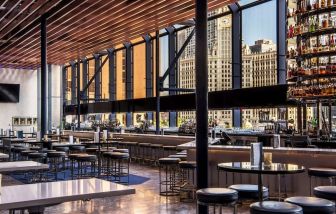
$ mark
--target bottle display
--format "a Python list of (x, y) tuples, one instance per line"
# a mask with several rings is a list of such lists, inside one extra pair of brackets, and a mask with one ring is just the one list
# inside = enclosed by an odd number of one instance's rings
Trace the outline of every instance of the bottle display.
[(287, 81), (289, 85), (288, 94), (289, 98), (299, 99), (329, 98), (336, 95), (336, 0), (297, 0), (295, 1), (288, 1), (287, 24)]

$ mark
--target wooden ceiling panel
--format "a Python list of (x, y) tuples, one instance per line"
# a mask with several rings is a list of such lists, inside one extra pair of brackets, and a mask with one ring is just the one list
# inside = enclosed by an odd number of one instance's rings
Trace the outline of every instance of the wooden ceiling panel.
[[(70, 61), (87, 56), (99, 51), (116, 46), (122, 43), (136, 39), (144, 35), (187, 20), (194, 17), (194, 12), (195, 4), (194, 0), (132, 0), (75, 0), (71, 1), (61, 0), (51, 0), (47, 1), (37, 0), (24, 0), (0, 1), (0, 5), (4, 4), (5, 10), (0, 11), (0, 63), (4, 66), (15, 66), (38, 67), (40, 62), (40, 34), (39, 17), (43, 14), (48, 14), (47, 24), (48, 46), (47, 50), (48, 56), (48, 63), (57, 64), (64, 64)], [(209, 11), (219, 8), (234, 2), (234, 0), (208, 0)]]

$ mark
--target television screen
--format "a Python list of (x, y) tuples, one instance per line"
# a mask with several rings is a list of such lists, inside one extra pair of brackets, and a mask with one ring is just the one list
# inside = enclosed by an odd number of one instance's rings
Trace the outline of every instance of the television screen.
[(17, 103), (19, 102), (20, 88), (20, 84), (4, 84), (0, 83), (0, 103)]

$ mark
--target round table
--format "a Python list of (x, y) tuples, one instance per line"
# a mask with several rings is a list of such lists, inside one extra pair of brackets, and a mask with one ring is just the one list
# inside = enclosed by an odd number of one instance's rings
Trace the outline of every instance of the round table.
[[(240, 173), (244, 173), (257, 174), (258, 176), (258, 186), (259, 198), (260, 202), (263, 198), (262, 193), (262, 186), (263, 188), (262, 179), (262, 174), (274, 175), (278, 175), (278, 176), (287, 174), (291, 174), (302, 173), (305, 171), (305, 168), (306, 167), (294, 164), (277, 163), (273, 163), (270, 165), (264, 166), (266, 165), (262, 164), (262, 167), (256, 166), (251, 166), (251, 162), (227, 162), (225, 163), (221, 163), (217, 165), (217, 170), (222, 170), (227, 172)], [(279, 200), (280, 198), (280, 180), (279, 183)]]

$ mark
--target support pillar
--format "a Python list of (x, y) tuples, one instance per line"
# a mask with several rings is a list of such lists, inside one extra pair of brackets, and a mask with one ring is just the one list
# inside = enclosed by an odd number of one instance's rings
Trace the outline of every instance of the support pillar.
[(160, 52), (159, 44), (160, 46), (159, 37), (159, 31), (156, 31), (156, 36), (155, 43), (156, 41), (155, 48), (156, 48), (155, 55), (156, 55), (155, 58), (156, 62), (155, 63), (155, 68), (156, 76), (155, 74), (156, 82), (156, 88), (155, 86), (156, 96), (156, 134), (160, 134), (160, 86), (160, 57), (159, 50)]
[[(95, 101), (98, 102), (101, 98), (101, 68), (99, 72), (96, 76), (94, 81), (95, 85)], [(92, 55), (94, 56), (95, 66), (95, 71), (99, 70), (99, 69), (101, 66), (101, 57), (97, 54)]]
[(77, 65), (77, 82), (76, 86), (77, 90), (77, 103), (76, 101), (77, 107), (77, 130), (80, 130), (80, 119), (81, 121), (80, 114), (80, 106), (81, 94), (80, 77), (81, 79), (80, 70), (80, 61), (78, 58)]
[(50, 64), (48, 64), (48, 81), (47, 86), (48, 90), (47, 101), (47, 130), (51, 130), (52, 128), (52, 65)]
[(297, 124), (298, 132), (301, 133), (302, 133), (302, 109), (300, 103), (297, 107)]
[[(148, 33), (147, 35), (143, 37), (145, 41), (145, 54), (146, 72), (146, 97), (153, 97), (153, 48), (151, 37)], [(148, 120), (153, 120), (153, 113), (151, 112), (147, 112), (148, 118)]]
[(302, 126), (303, 132), (306, 132), (305, 134), (307, 133), (308, 129), (307, 131), (307, 104), (304, 103), (302, 106), (302, 115), (303, 113), (302, 120)]
[[(116, 72), (115, 63), (116, 58), (115, 56), (115, 52), (113, 48), (109, 49), (107, 49), (109, 61), (109, 100), (112, 101), (116, 100)], [(116, 116), (115, 112), (111, 112), (110, 118), (108, 119), (113, 120), (117, 119), (116, 118)]]
[(41, 76), (40, 80), (41, 88), (41, 105), (40, 109), (41, 125), (40, 129), (41, 135), (42, 137), (46, 133), (47, 123), (47, 94), (46, 95), (47, 89), (46, 85), (47, 83), (47, 39), (47, 19), (46, 15), (42, 15), (41, 18), (41, 23), (40, 27), (41, 35), (41, 71)]
[(70, 62), (71, 68), (71, 104), (74, 105), (75, 105), (77, 100), (76, 95), (77, 94), (76, 91), (76, 63), (73, 61)]
[[(88, 62), (87, 58), (84, 58), (80, 61), (82, 61), (82, 78), (81, 76), (82, 80), (82, 90), (88, 83)], [(83, 101), (83, 103), (87, 103), (88, 95), (88, 90), (87, 90), (83, 92), (81, 92), (81, 93)]]
[[(207, 34), (207, 30), (208, 0), (195, 0), (196, 6), (196, 19), (195, 28), (196, 32), (195, 43), (196, 41), (195, 50), (195, 63), (196, 85), (196, 154), (197, 176), (197, 189), (206, 188), (208, 187), (208, 49), (207, 45), (208, 41)], [(198, 213), (208, 213), (207, 207), (203, 205), (198, 205), (197, 209)]]
[(287, 73), (286, 66), (286, 32), (287, 20), (286, 16), (287, 8), (286, 1), (284, 0), (278, 0), (276, 1), (277, 7), (277, 58), (277, 84), (286, 84)]
[[(176, 39), (176, 35), (174, 27), (169, 27), (165, 29), (168, 33), (168, 50), (169, 64), (171, 64), (176, 56), (176, 46), (177, 44)], [(169, 71), (169, 88), (177, 88), (177, 63), (175, 63), (174, 68)], [(169, 112), (169, 127), (176, 127), (177, 125), (177, 113), (175, 112)], [(177, 94), (176, 91), (169, 91), (169, 95), (175, 95)]]
[[(234, 89), (238, 89), (242, 88), (242, 74), (241, 61), (242, 63), (241, 54), (241, 49), (242, 51), (241, 44), (241, 10), (239, 10), (238, 5), (234, 3), (234, 4), (229, 5), (229, 9), (231, 10), (232, 14), (232, 36), (231, 34), (232, 42), (232, 88)], [(239, 108), (236, 108), (232, 110), (233, 120), (233, 127), (242, 127), (242, 110)]]
[[(129, 43), (125, 43), (124, 45), (126, 49), (126, 99), (133, 99), (133, 71), (132, 67), (133, 55), (132, 51), (133, 52), (131, 43), (127, 42)], [(126, 125), (127, 127), (133, 125), (133, 121), (132, 112), (127, 112), (126, 115)]]

